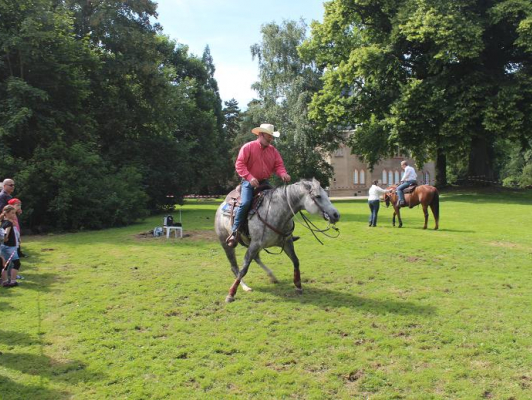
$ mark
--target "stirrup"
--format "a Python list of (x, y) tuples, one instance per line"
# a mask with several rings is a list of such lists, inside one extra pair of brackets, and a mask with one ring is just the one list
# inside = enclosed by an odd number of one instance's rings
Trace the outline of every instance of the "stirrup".
[(234, 248), (238, 245), (238, 236), (239, 236), (237, 231), (233, 231), (226, 240), (226, 243), (229, 247)]

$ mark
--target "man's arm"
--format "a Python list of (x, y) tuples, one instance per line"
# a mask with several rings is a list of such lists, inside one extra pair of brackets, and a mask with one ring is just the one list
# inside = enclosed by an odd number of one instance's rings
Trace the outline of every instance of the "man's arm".
[(235, 169), (239, 176), (251, 182), (254, 178), (249, 171), (247, 164), (249, 160), (251, 152), (248, 145), (244, 145), (240, 150), (235, 163)]

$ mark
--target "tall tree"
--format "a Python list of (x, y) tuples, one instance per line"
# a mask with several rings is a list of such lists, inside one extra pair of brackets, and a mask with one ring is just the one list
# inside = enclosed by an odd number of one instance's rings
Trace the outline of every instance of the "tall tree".
[(223, 110), (225, 134), (228, 140), (234, 140), (238, 133), (241, 120), (242, 120), (241, 113), (238, 103), (236, 99), (232, 98), (231, 100), (223, 102), (225, 106)]
[(17, 193), (24, 199), (26, 226), (53, 226), (66, 229), (93, 228), (129, 223), (144, 215), (148, 208), (155, 210), (171, 206), (187, 192), (198, 189), (200, 181), (210, 191), (227, 178), (229, 161), (219, 145), (225, 142), (223, 136), (221, 106), (211, 57), (208, 63), (189, 55), (187, 46), (179, 45), (160, 34), (160, 27), (150, 21), (156, 15), (154, 2), (147, 0), (115, 1), (55, 0), (22, 0), (15, 2), (0, 1), (0, 168), (2, 175), (14, 177), (18, 184)]
[(354, 151), (372, 164), (395, 151), (397, 146), (411, 151), (420, 163), (430, 157), (436, 159), (438, 184), (444, 184), (447, 159), (453, 162), (465, 158), (469, 160), (468, 174), (494, 178), (493, 147), (497, 137), (510, 134), (514, 139), (531, 137), (532, 80), (531, 71), (532, 52), (528, 41), (532, 8), (529, 0), (469, 1), (437, 0), (378, 0), (370, 2), (359, 0), (335, 0), (326, 4), (324, 23), (313, 23), (311, 39), (304, 45), (304, 53), (325, 69), (324, 88), (313, 100), (311, 115), (323, 126), (349, 126), (355, 128), (351, 144)]
[(308, 114), (308, 106), (313, 96), (321, 87), (321, 72), (313, 62), (304, 62), (300, 56), (298, 48), (306, 38), (307, 25), (303, 21), (285, 21), (281, 24), (269, 23), (261, 27), (262, 42), (251, 47), (252, 56), (257, 59), (259, 66), (259, 81), (252, 86), (259, 94), (260, 106), (251, 108), (249, 112), (255, 114), (255, 120), (271, 122), (281, 131), (282, 135), (275, 143), (280, 150), (288, 169), (294, 178), (307, 178), (316, 177), (325, 186), (332, 176), (332, 169), (326, 160), (326, 152), (335, 147), (339, 136), (332, 130), (318, 129), (317, 124), (309, 121)]

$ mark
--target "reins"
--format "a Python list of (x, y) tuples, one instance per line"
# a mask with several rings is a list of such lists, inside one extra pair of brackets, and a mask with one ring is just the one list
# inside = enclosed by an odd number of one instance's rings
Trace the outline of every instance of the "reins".
[[(258, 208), (254, 210), (258, 218), (264, 225), (277, 234), (282, 237), (283, 242), (279, 253), (273, 253), (264, 248), (265, 251), (270, 254), (281, 254), (284, 250), (284, 243), (287, 237), (291, 236), (295, 228), (295, 222), (297, 222), (310, 231), (318, 242), (323, 245), (324, 244), (316, 234), (316, 233), (320, 233), (330, 238), (337, 238), (341, 232), (339, 230), (335, 225), (330, 222), (328, 214), (317, 201), (311, 190), (308, 193), (310, 197), (324, 216), (328, 219), (328, 224), (325, 229), (321, 229), (314, 224), (311, 220), (300, 211), (298, 212), (301, 216), (302, 222), (297, 218), (297, 214), (292, 207), (290, 200), (290, 194), (287, 189), (287, 184), (284, 188), (286, 199), (293, 217), (293, 224), (292, 228), (289, 232), (284, 233), (266, 221), (268, 216), (274, 191), (270, 191), (270, 196), (268, 204), (268, 210), (266, 215), (266, 219), (261, 216)], [(336, 235), (331, 235), (327, 233), (330, 229), (336, 231)], [(265, 229), (263, 233), (264, 236)]]
[[(299, 213), (303, 220), (304, 224), (297, 219), (297, 216), (290, 202), (290, 197), (287, 191), (287, 186), (285, 186), (285, 191), (287, 202), (295, 220), (311, 232), (318, 242), (323, 245), (323, 242), (317, 237), (316, 233), (320, 233), (328, 237), (332, 238), (336, 238), (339, 236), (340, 232), (338, 228), (332, 224), (328, 218), (328, 226), (324, 229), (320, 229), (307, 217), (300, 210)], [(309, 195), (316, 205), (319, 208), (323, 215), (328, 216), (328, 215), (316, 200), (309, 190)], [(325, 233), (332, 229), (338, 233), (334, 236)]]
[[(275, 253), (271, 252), (266, 248), (262, 249), (265, 251), (269, 254), (276, 255), (281, 254), (284, 250), (284, 243), (287, 237), (289, 237), (293, 232), (295, 228), (295, 224), (292, 220), (293, 224), (292, 229), (287, 233), (286, 234), (280, 231), (267, 222), (265, 219), (263, 219), (259, 212), (259, 211), (258, 207), (255, 211), (259, 219), (263, 224), (276, 233), (280, 236), (282, 237), (282, 244), (281, 249), (279, 253)], [(268, 204), (268, 208), (267, 215), (268, 216), (271, 204), (271, 196), (273, 196), (273, 192), (272, 190)], [(264, 231), (263, 229), (263, 237), (264, 235), (265, 229)]]

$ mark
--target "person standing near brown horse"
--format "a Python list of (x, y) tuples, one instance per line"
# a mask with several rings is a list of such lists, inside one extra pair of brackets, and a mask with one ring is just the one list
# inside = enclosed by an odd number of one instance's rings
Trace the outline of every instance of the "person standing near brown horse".
[(379, 181), (375, 180), (370, 188), (368, 192), (368, 203), (370, 210), (369, 227), (377, 227), (377, 219), (380, 206), (380, 195), (388, 193), (388, 190), (383, 189), (378, 186), (378, 182)]

